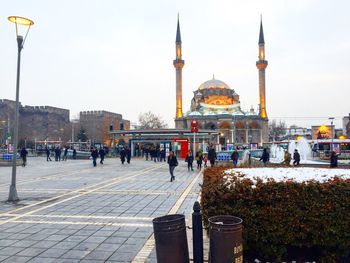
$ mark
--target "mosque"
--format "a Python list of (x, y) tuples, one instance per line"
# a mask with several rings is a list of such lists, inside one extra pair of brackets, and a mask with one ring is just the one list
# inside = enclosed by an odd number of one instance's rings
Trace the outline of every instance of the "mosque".
[(173, 63), (176, 73), (176, 108), (175, 125), (176, 129), (190, 129), (191, 121), (197, 121), (199, 124), (199, 129), (210, 130), (215, 130), (218, 134), (216, 143), (223, 145), (232, 144), (256, 146), (261, 145), (268, 140), (268, 119), (266, 109), (265, 80), (265, 70), (268, 64), (265, 58), (265, 45), (262, 21), (261, 20), (258, 45), (259, 49), (258, 60), (256, 64), (259, 74), (259, 108), (257, 113), (252, 107), (249, 111), (242, 110), (240, 106), (240, 96), (224, 82), (213, 77), (212, 79), (204, 82), (194, 92), (189, 111), (183, 113), (182, 102), (182, 70), (185, 64), (182, 58), (182, 45), (179, 20), (178, 19), (176, 37), (176, 57)]

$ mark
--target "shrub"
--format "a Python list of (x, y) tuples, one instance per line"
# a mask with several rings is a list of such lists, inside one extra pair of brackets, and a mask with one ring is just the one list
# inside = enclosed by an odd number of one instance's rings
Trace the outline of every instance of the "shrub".
[(252, 180), (240, 178), (238, 174), (227, 179), (224, 172), (227, 168), (221, 167), (213, 167), (205, 170), (202, 188), (202, 197), (201, 202), (203, 213), (204, 224), (208, 226), (208, 218), (215, 215), (234, 215), (243, 219), (243, 225), (244, 255), (246, 259), (260, 258), (259, 259), (279, 262), (283, 260), (315, 260), (319, 262), (350, 262), (350, 180), (336, 178), (324, 183), (314, 181), (298, 183), (292, 181), (278, 182), (271, 180), (264, 184), (260, 179), (254, 186)]

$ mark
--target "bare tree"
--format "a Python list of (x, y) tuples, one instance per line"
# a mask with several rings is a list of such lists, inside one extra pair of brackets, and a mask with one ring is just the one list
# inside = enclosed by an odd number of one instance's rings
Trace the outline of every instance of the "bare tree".
[(149, 111), (145, 113), (141, 113), (138, 118), (139, 122), (139, 129), (156, 129), (167, 128), (168, 126), (162, 119), (161, 117), (155, 114), (150, 111)]
[(279, 121), (277, 124), (276, 120), (273, 120), (273, 121), (269, 123), (269, 140), (272, 141), (276, 141), (283, 140), (286, 135), (286, 123), (283, 121)]

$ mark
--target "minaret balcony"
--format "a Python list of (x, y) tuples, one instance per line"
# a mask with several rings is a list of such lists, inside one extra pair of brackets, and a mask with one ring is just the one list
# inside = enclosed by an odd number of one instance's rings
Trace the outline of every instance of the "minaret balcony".
[(183, 67), (185, 63), (184, 60), (180, 59), (177, 59), (173, 60), (173, 65), (177, 68), (178, 67), (182, 68)]

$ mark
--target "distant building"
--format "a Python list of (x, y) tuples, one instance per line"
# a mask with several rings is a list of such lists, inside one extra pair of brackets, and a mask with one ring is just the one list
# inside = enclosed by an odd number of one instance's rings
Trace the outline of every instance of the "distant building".
[[(71, 129), (69, 118), (69, 110), (50, 106), (22, 106), (20, 103), (19, 116), (19, 129), (18, 140), (20, 144), (25, 140), (27, 144), (33, 143), (36, 141), (44, 140), (67, 141), (70, 139)], [(4, 99), (0, 101), (0, 130), (0, 134), (2, 137), (2, 141), (6, 141), (7, 130), (9, 130), (11, 143), (13, 139), (14, 118), (15, 106), (15, 101)]]
[(312, 137), (312, 129), (301, 127), (294, 126), (290, 126), (290, 127), (286, 129), (286, 132), (285, 137), (290, 139), (294, 139), (299, 136), (301, 136), (307, 139), (311, 139)]
[[(86, 132), (87, 137), (91, 144), (105, 144), (109, 146), (111, 145), (111, 140), (109, 134), (110, 131), (115, 130), (130, 130), (130, 121), (123, 119), (121, 114), (114, 113), (106, 111), (100, 110), (102, 111), (84, 111), (80, 112), (79, 119), (79, 124), (80, 128), (83, 128)], [(78, 134), (79, 130), (75, 132)]]
[(344, 117), (343, 118), (342, 126), (343, 130), (343, 135), (347, 137), (348, 138), (350, 138), (350, 112), (349, 115)]

